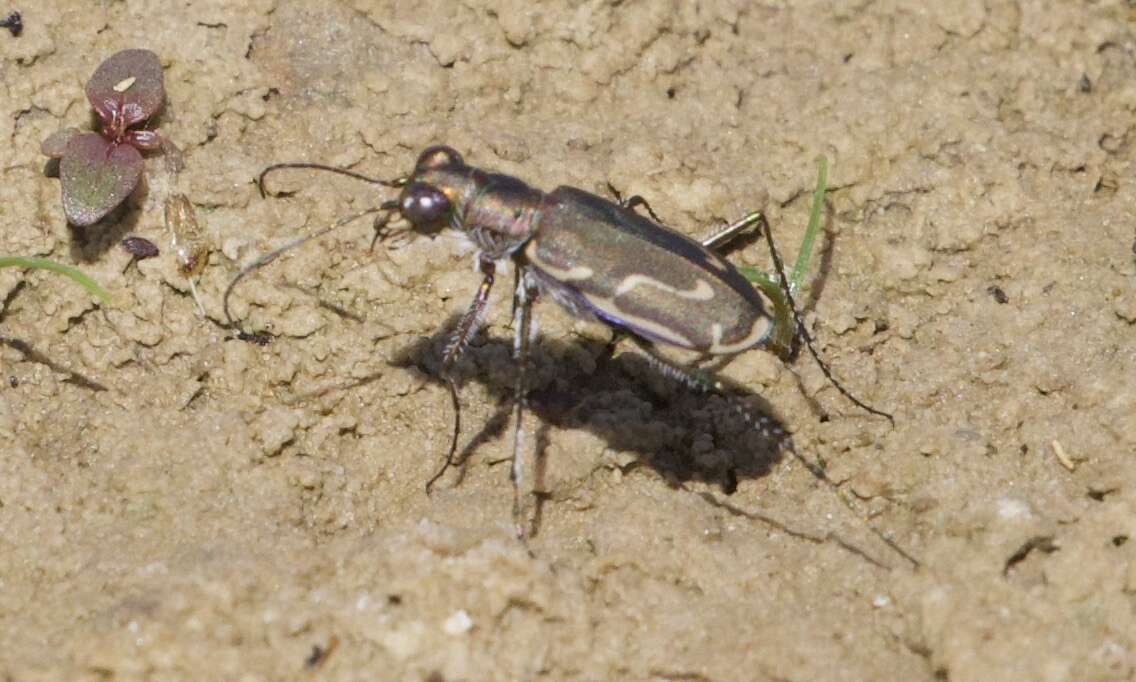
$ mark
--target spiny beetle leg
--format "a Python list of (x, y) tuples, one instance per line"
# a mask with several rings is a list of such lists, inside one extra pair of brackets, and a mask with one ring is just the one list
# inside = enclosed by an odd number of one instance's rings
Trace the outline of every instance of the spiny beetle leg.
[(759, 211), (755, 211), (748, 214), (742, 218), (722, 228), (703, 240), (702, 245), (710, 250), (718, 251), (726, 246), (752, 226), (758, 225), (764, 227), (768, 230), (768, 225), (763, 213)]
[[(742, 266), (738, 268), (745, 277), (774, 302), (775, 312), (774, 334), (767, 344), (783, 359), (795, 358), (799, 337), (797, 330), (798, 326), (803, 331), (796, 308), (792, 304), (792, 295), (798, 291), (809, 263), (814, 243), (820, 227), (821, 217), (825, 204), (825, 194), (827, 187), (827, 159), (823, 154), (816, 157), (817, 169), (817, 179), (812, 198), (809, 220), (791, 275), (786, 278), (783, 267), (778, 263), (773, 274), (767, 274), (756, 268)], [(767, 225), (765, 232), (772, 252), (776, 251)], [(815, 349), (810, 348), (810, 352), (816, 357)], [(779, 260), (774, 253), (774, 261)]]
[(748, 424), (758, 429), (764, 438), (774, 440), (779, 448), (785, 445), (788, 435), (775, 420), (765, 415), (756, 415), (735, 399), (725, 393), (725, 385), (710, 373), (697, 369), (681, 367), (661, 356), (650, 342), (637, 337), (633, 337), (637, 346), (660, 373), (677, 381), (695, 390), (706, 393), (717, 392), (739, 413)]
[(476, 293), (469, 307), (460, 320), (451, 339), (446, 348), (443, 363), (443, 374), (450, 375), (454, 365), (472, 338), (480, 328), (488, 302), (491, 289), (494, 283), (496, 266), (493, 261), (485, 257), (481, 257), (479, 261), (479, 269), (483, 275), (483, 280)]
[(662, 224), (661, 220), (653, 210), (645, 198), (639, 195), (632, 195), (622, 204), (627, 208), (631, 210), (638, 206), (643, 206), (653, 220), (657, 223)]
[(643, 206), (654, 221), (660, 225), (664, 223), (655, 213), (646, 199), (639, 195), (631, 195), (625, 199), (616, 187), (608, 181), (607, 186), (609, 191), (615, 198), (617, 203), (621, 206), (630, 210), (634, 210), (638, 206)]
[(527, 406), (527, 396), (526, 392), (529, 350), (532, 339), (531, 308), (537, 296), (537, 290), (522, 271), (518, 276), (514, 296), (514, 339), (513, 358), (516, 365), (514, 392), (514, 422), (513, 451), (510, 476), (513, 488), (513, 518), (515, 530), (518, 539), (524, 539), (526, 534), (526, 522), (523, 515), (522, 493), (525, 456), (524, 433), (523, 421)]
[(454, 422), (451, 444), (442, 466), (426, 483), (426, 491), (428, 495), (435, 483), (453, 465), (460, 433), (460, 404), (457, 381), (453, 373), (454, 366), (482, 323), (495, 277), (495, 262), (481, 255), (479, 262), (480, 269), (483, 274), (483, 279), (469, 307), (460, 320), (446, 348), (443, 360), (441, 373), (449, 388), (454, 411)]

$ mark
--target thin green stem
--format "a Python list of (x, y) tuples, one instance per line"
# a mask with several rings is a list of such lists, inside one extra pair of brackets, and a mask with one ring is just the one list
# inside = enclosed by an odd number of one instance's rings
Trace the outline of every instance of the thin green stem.
[(111, 303), (111, 295), (92, 279), (77, 269), (45, 258), (17, 256), (0, 256), (0, 268), (9, 267), (17, 267), (47, 270), (61, 274), (73, 280), (106, 305)]
[(815, 160), (817, 167), (817, 178), (808, 225), (790, 278), (790, 286), (793, 293), (798, 290), (806, 270), (820, 225), (826, 191), (827, 173), (827, 158), (823, 155), (818, 155)]
[[(773, 305), (774, 328), (767, 344), (780, 354), (789, 355), (796, 332), (796, 327), (788, 300), (783, 289), (779, 276), (766, 273), (757, 268), (741, 266), (737, 268), (741, 274), (767, 296)], [(809, 222), (788, 283), (790, 293), (796, 293), (799, 289), (807, 269), (820, 225), (827, 185), (827, 158), (820, 154), (816, 159), (818, 170), (816, 186), (814, 190)]]
[(775, 279), (771, 278), (768, 274), (756, 267), (750, 266), (742, 266), (738, 265), (737, 269), (748, 281), (762, 287), (771, 286), (776, 287), (780, 286)]

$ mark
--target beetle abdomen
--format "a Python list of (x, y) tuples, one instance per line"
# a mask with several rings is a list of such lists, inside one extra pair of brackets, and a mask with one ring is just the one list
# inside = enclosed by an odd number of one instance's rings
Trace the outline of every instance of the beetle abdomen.
[(756, 345), (767, 337), (773, 324), (761, 295), (728, 263), (688, 237), (654, 223), (632, 211), (581, 190), (562, 186), (547, 195), (533, 238), (524, 246), (526, 261), (559, 291), (556, 300), (575, 300), (603, 321), (654, 341), (711, 354), (732, 354)]

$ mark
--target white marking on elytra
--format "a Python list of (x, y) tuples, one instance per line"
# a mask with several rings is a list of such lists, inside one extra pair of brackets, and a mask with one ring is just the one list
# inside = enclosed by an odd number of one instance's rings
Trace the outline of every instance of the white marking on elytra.
[(585, 299), (595, 308), (604, 311), (609, 311), (613, 313), (630, 326), (643, 330), (648, 335), (682, 348), (694, 348), (694, 345), (690, 339), (661, 323), (630, 314), (620, 308), (612, 299), (590, 296), (583, 294)]
[(691, 300), (706, 301), (713, 299), (714, 295), (713, 289), (705, 280), (699, 279), (693, 288), (689, 290), (682, 290), (647, 275), (637, 273), (625, 277), (617, 287), (614, 295), (618, 297), (632, 290), (641, 285), (649, 285), (682, 298)]
[(761, 315), (756, 319), (751, 327), (749, 334), (737, 342), (725, 344), (722, 343), (723, 329), (721, 323), (715, 323), (711, 326), (713, 342), (708, 350), (713, 354), (734, 354), (753, 347), (765, 340), (771, 332), (773, 327), (773, 320), (765, 315)]
[(561, 268), (550, 264), (539, 256), (536, 240), (530, 240), (524, 249), (525, 255), (530, 261), (553, 278), (562, 282), (587, 280), (595, 274), (593, 269), (582, 265), (576, 265), (569, 268)]
[(548, 268), (547, 264), (542, 264), (551, 274), (564, 281), (572, 281), (585, 280), (591, 278), (594, 274), (594, 270), (585, 266), (577, 265), (565, 270), (565, 269)]

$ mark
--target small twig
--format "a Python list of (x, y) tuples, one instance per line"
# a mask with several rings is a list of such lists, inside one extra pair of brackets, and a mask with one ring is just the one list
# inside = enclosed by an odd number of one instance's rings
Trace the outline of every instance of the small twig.
[(1068, 456), (1061, 443), (1056, 439), (1050, 442), (1055, 455), (1062, 466), (1071, 472), (1075, 471), (1077, 465), (1075, 461)]

